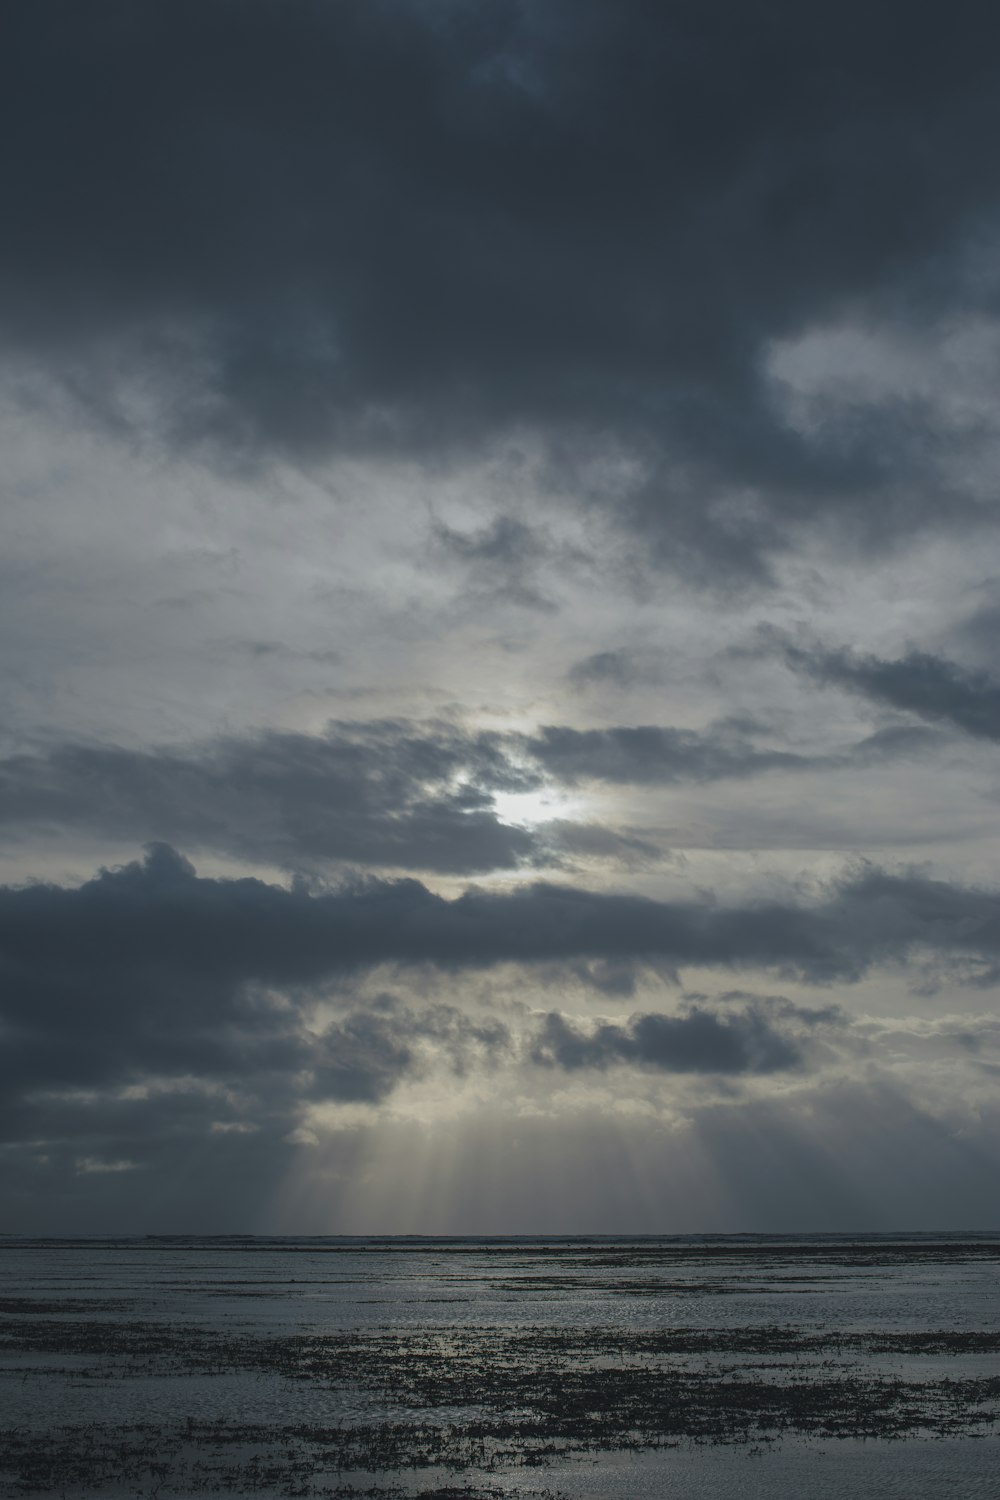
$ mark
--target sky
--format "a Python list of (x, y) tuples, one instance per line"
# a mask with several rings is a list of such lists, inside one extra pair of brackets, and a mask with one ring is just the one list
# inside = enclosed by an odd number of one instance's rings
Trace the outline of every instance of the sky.
[(11, 0), (1, 22), (0, 113), (7, 150), (0, 257), (0, 1070), (0, 1231), (32, 1233), (666, 1233), (995, 1228), (1000, 1180), (1000, 667), (1000, 184), (1000, 18), (981, 0), (821, 0)]

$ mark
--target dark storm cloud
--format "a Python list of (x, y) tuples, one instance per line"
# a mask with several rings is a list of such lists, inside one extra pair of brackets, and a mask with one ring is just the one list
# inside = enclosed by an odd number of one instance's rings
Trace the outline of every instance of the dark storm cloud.
[[(444, 454), (508, 431), (540, 430), (563, 483), (592, 451), (619, 444), (642, 460), (646, 478), (615, 514), (659, 531), (662, 555), (696, 576), (710, 566), (760, 574), (765, 551), (787, 543), (786, 525), (832, 507), (887, 536), (940, 517), (940, 496), (920, 480), (933, 430), (907, 410), (805, 440), (782, 425), (760, 367), (767, 342), (876, 304), (884, 315), (929, 319), (992, 297), (991, 287), (967, 274), (968, 248), (993, 232), (997, 193), (993, 144), (1000, 125), (996, 9), (978, 0), (914, 7), (897, 0), (831, 5), (652, 4), (650, 0), (503, 0), (436, 6), (405, 0), (283, 6), (227, 0), (16, 0), (3, 17), (0, 116), (10, 146), (0, 264), (0, 318), (8, 343), (110, 420), (135, 425), (137, 404), (115, 384), (123, 369), (176, 441), (214, 440), (229, 453), (317, 454), (347, 447)], [(964, 501), (949, 496), (952, 524)]]
[(155, 846), (144, 862), (105, 872), (75, 890), (40, 884), (0, 890), (0, 946), (7, 983), (5, 1013), (12, 1025), (30, 1024), (40, 1005), (81, 1025), (80, 987), (90, 987), (89, 1021), (114, 1020), (135, 994), (150, 1014), (161, 1000), (197, 1016), (205, 994), (219, 987), (232, 996), (244, 985), (303, 986), (379, 964), (434, 965), (444, 968), (646, 958), (681, 965), (711, 965), (788, 971), (813, 982), (858, 978), (874, 964), (896, 961), (922, 951), (995, 963), (1000, 952), (1000, 905), (996, 895), (915, 876), (892, 875), (866, 868), (812, 903), (768, 899), (726, 906), (708, 900), (660, 901), (539, 883), (503, 893), (474, 888), (449, 901), (414, 880), (375, 882), (314, 895), (298, 885), (289, 890), (253, 879), (205, 879), (167, 846)]
[(524, 789), (538, 778), (517, 770), (494, 739), (466, 735), (443, 724), (416, 726), (389, 721), (335, 726), (324, 736), (272, 731), (248, 739), (229, 738), (190, 749), (136, 750), (96, 745), (65, 745), (43, 756), (17, 756), (0, 763), (0, 824), (23, 827), (90, 830), (106, 838), (163, 839), (301, 866), (325, 860), (465, 874), (531, 863), (539, 853), (537, 842), (528, 831), (501, 823), (491, 806), (492, 791)]
[(678, 1016), (652, 1013), (634, 1015), (625, 1025), (604, 1022), (586, 1030), (555, 1011), (545, 1018), (532, 1047), (532, 1060), (542, 1065), (566, 1070), (603, 1069), (619, 1063), (674, 1073), (768, 1073), (792, 1070), (803, 1065), (801, 1039), (781, 1023), (790, 1017), (816, 1025), (829, 1022), (829, 1011), (811, 1013), (798, 1007), (783, 1008), (756, 1002), (738, 1010), (713, 1011), (697, 1004)]
[(689, 997), (679, 1015), (643, 1014), (593, 1027), (555, 1015), (527, 1027), (521, 1010), (501, 1019), (431, 1000), (420, 1003), (358, 989), (359, 972), (378, 966), (419, 967), (427, 990), (434, 973), (513, 964), (584, 973), (607, 994), (627, 994), (634, 966), (720, 965), (744, 970), (789, 972), (813, 982), (856, 979), (876, 964), (931, 957), (979, 980), (1000, 966), (1000, 900), (988, 893), (866, 870), (808, 903), (765, 901), (725, 906), (703, 897), (670, 903), (538, 885), (501, 894), (474, 890), (447, 901), (414, 881), (374, 883), (318, 894), (241, 879), (201, 879), (180, 855), (160, 845), (141, 863), (102, 873), (75, 890), (42, 884), (0, 890), (0, 1139), (11, 1152), (4, 1178), (11, 1192), (73, 1192), (74, 1180), (150, 1169), (193, 1211), (188, 1175), (206, 1186), (199, 1222), (211, 1223), (231, 1188), (212, 1177), (231, 1168), (263, 1186), (279, 1179), (292, 1141), (303, 1140), (302, 1107), (327, 1102), (376, 1105), (407, 1080), (489, 1069), (524, 1058), (569, 1071), (629, 1067), (672, 1073), (762, 1075), (800, 1068), (809, 1060), (810, 1036), (843, 1023), (834, 1007), (814, 1009), (769, 996)]
[(557, 818), (533, 831), (502, 821), (493, 803), (494, 794), (592, 782), (626, 785), (660, 785), (748, 778), (772, 772), (805, 773), (882, 761), (929, 748), (935, 736), (912, 728), (882, 731), (837, 754), (813, 756), (756, 747), (752, 737), (766, 726), (728, 719), (700, 731), (648, 725), (583, 731), (550, 724), (533, 735), (470, 732), (444, 722), (383, 721), (333, 723), (321, 734), (273, 731), (179, 747), (136, 749), (96, 744), (68, 744), (0, 759), (0, 826), (21, 834), (78, 831), (125, 844), (160, 840), (301, 869), (329, 862), (460, 875), (551, 863), (565, 855), (643, 862), (663, 852), (637, 831)]
[(788, 649), (787, 656), (792, 665), (819, 681), (846, 688), (882, 705), (907, 712), (933, 722), (951, 725), (974, 737), (1000, 741), (1000, 683), (982, 671), (968, 671), (957, 663), (926, 653), (913, 650), (900, 659), (884, 659), (870, 655)]
[[(129, 1102), (142, 1101), (147, 1131), (161, 1115), (180, 1125), (189, 1114), (223, 1133), (277, 1123), (287, 1129), (304, 1102), (379, 1102), (405, 1078), (421, 1076), (431, 1064), (460, 1075), (470, 1064), (489, 1065), (510, 1051), (508, 1028), (495, 1019), (478, 1019), (443, 1003), (412, 1007), (385, 993), (358, 1005), (349, 988), (329, 995), (293, 984), (280, 991), (257, 981), (242, 966), (210, 961), (204, 967), (193, 954), (168, 970), (136, 952), (82, 960), (73, 968), (57, 956), (50, 963), (4, 962), (4, 973), (14, 992), (0, 1007), (5, 1040), (0, 1071), (4, 1102), (0, 1125), (7, 1138), (30, 1138), (43, 1117), (49, 1134), (69, 1131), (59, 1121), (89, 1111), (97, 1101), (107, 1116), (128, 1112)], [(161, 852), (148, 868), (160, 861), (162, 879), (167, 856)]]

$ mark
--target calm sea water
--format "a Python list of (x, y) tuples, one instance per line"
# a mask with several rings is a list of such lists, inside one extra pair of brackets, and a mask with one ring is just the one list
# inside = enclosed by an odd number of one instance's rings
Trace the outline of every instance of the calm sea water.
[[(720, 1497), (995, 1496), (1000, 1488), (1000, 1238), (991, 1235), (415, 1240), (165, 1238), (73, 1241), (0, 1239), (0, 1494), (196, 1497), (220, 1493), (524, 1495)], [(826, 1390), (840, 1413), (824, 1431)]]

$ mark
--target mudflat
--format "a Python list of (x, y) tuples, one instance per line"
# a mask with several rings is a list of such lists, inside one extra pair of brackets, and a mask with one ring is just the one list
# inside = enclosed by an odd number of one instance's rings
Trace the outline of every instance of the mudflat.
[(147, 1496), (265, 1495), (474, 1497), (800, 1494), (806, 1464), (811, 1494), (855, 1493), (876, 1470), (884, 1495), (986, 1494), (1000, 1439), (1000, 1236), (906, 1235), (454, 1240), (254, 1239), (0, 1240), (0, 1494)]

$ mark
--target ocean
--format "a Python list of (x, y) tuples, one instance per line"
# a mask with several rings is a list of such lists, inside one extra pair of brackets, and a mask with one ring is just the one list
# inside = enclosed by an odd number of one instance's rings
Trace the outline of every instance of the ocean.
[(845, 1500), (849, 1497), (995, 1496), (1000, 1486), (1000, 1234), (442, 1239), (199, 1237), (0, 1239), (0, 1494), (198, 1500), (208, 1496), (426, 1497), (612, 1500), (659, 1495), (684, 1500)]

